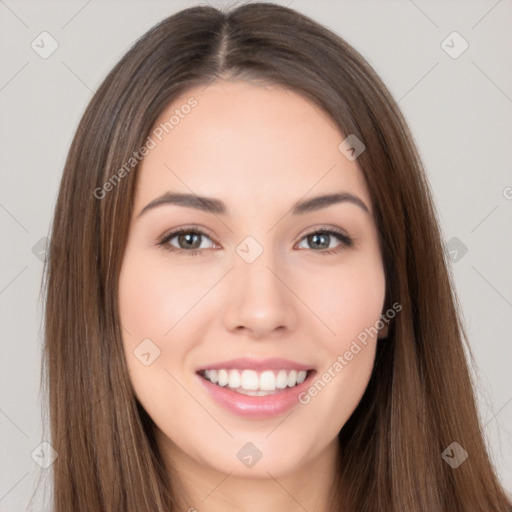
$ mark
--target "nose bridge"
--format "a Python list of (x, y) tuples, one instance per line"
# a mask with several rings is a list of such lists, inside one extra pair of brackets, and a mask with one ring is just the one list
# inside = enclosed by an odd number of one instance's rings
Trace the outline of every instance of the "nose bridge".
[(249, 235), (236, 248), (236, 253), (228, 291), (228, 300), (225, 315), (226, 327), (231, 330), (243, 328), (253, 332), (254, 336), (263, 336), (278, 328), (293, 328), (296, 320), (295, 304), (294, 295), (286, 285), (286, 276), (282, 275), (284, 266), (278, 257), (277, 252), (271, 245), (271, 236), (264, 241), (265, 245)]

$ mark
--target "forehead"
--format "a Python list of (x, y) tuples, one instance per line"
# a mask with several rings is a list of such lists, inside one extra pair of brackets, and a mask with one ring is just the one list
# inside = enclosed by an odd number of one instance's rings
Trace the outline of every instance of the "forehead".
[(262, 86), (247, 82), (218, 80), (209, 85), (189, 89), (165, 108), (158, 118), (150, 134), (155, 145), (143, 159), (139, 172), (136, 207), (169, 190), (221, 198), (232, 207), (261, 209), (261, 202), (294, 202), (300, 197), (335, 191), (342, 191), (357, 194), (371, 207), (363, 175), (355, 161), (350, 161), (337, 149), (345, 137), (325, 112), (296, 92), (275, 86)]

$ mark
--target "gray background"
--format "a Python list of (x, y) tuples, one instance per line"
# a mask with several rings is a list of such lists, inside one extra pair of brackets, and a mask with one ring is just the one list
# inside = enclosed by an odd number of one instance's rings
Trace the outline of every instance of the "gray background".
[[(341, 35), (365, 57), (385, 81), (408, 120), (430, 178), (440, 216), (444, 239), (451, 254), (454, 276), (475, 359), (480, 410), (492, 457), (507, 488), (512, 492), (512, 388), (511, 384), (512, 280), (511, 256), (512, 176), (510, 171), (512, 136), (512, 57), (512, 0), (448, 1), (407, 0), (393, 1), (288, 1), (282, 3), (305, 13)], [(40, 239), (47, 235), (66, 153), (83, 110), (103, 78), (133, 42), (159, 20), (196, 2), (173, 1), (131, 2), (82, 1), (52, 2), (0, 1), (0, 32), (1, 46), (0, 85), (2, 181), (0, 192), (0, 219), (2, 234), (0, 293), (2, 344), (0, 362), (0, 511), (24, 511), (38, 477), (48, 475), (34, 460), (48, 461), (49, 451), (37, 447), (43, 440), (39, 390), (42, 304), (39, 294), (44, 246)], [(59, 43), (56, 51), (44, 60), (30, 45), (45, 30)], [(467, 50), (455, 59), (440, 44), (455, 30), (470, 44)], [(454, 55), (463, 43), (452, 37), (443, 46)], [(44, 510), (42, 495), (35, 502), (34, 510)], [(224, 6), (228, 3), (211, 1), (212, 5)]]

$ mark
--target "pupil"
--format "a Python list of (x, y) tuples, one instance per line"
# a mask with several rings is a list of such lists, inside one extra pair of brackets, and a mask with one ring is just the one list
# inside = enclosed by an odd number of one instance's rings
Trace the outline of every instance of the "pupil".
[(196, 243), (199, 238), (199, 235), (195, 233), (187, 233), (180, 236), (180, 242), (184, 240), (185, 240), (186, 244), (189, 248), (193, 246), (193, 248), (195, 248), (199, 247), (200, 243), (198, 245), (197, 242), (194, 246), (194, 243), (192, 239), (194, 236), (196, 239)]
[[(328, 235), (324, 234), (312, 234), (314, 235), (310, 235), (310, 240), (314, 240), (313, 245), (315, 245), (318, 247), (319, 245), (323, 245), (327, 247), (329, 246), (329, 243), (325, 241), (328, 237)], [(319, 243), (319, 239), (322, 237), (324, 240), (323, 244), (321, 241)]]

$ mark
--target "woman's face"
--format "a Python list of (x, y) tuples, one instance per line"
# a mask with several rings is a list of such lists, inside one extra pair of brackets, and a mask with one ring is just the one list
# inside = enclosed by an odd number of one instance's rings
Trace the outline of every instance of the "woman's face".
[[(158, 440), (169, 459), (189, 467), (253, 477), (283, 476), (301, 468), (313, 468), (319, 461), (334, 460), (339, 432), (359, 402), (371, 376), (377, 339), (374, 327), (384, 309), (385, 278), (369, 194), (356, 160), (349, 159), (338, 148), (344, 137), (325, 113), (296, 93), (278, 87), (262, 87), (245, 82), (219, 80), (208, 86), (189, 90), (163, 111), (147, 141), (148, 152), (141, 165), (129, 237), (121, 270), (119, 296), (125, 355), (136, 397), (157, 426)], [(338, 200), (313, 200), (339, 193)]]

